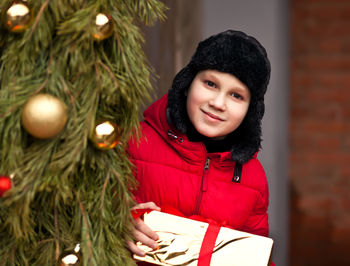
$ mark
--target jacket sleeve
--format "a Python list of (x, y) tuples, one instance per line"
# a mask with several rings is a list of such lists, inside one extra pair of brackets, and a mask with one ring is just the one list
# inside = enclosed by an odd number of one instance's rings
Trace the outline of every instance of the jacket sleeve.
[(265, 236), (267, 237), (269, 232), (268, 215), (267, 211), (268, 209), (268, 201), (269, 197), (268, 186), (266, 183), (264, 190), (260, 192), (259, 197), (258, 197), (254, 207), (243, 228), (243, 231), (258, 235)]
[[(268, 210), (269, 202), (269, 189), (264, 169), (263, 168), (258, 160), (256, 160), (253, 168), (255, 169), (254, 173), (252, 178), (256, 178), (254, 184), (256, 184), (256, 188), (259, 192), (259, 193), (253, 208), (244, 225), (243, 230), (250, 233), (267, 237), (269, 236)], [(275, 266), (274, 262), (270, 261), (270, 266)]]

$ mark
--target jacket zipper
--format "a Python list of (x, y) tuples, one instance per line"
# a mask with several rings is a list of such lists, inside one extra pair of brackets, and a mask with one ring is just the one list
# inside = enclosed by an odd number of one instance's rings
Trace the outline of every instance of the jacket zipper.
[(201, 182), (201, 186), (197, 200), (195, 209), (194, 214), (197, 215), (199, 214), (199, 211), (203, 195), (203, 192), (206, 192), (208, 188), (208, 174), (209, 170), (210, 160), (211, 159), (207, 158), (205, 164), (203, 173)]

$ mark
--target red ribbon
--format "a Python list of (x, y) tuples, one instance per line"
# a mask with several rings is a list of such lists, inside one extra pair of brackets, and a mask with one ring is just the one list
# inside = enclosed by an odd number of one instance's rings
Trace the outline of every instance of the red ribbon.
[(204, 238), (201, 247), (198, 260), (198, 266), (209, 266), (210, 264), (211, 259), (213, 250), (215, 246), (215, 243), (221, 227), (218, 226), (213, 224), (209, 224), (209, 225), (204, 236)]

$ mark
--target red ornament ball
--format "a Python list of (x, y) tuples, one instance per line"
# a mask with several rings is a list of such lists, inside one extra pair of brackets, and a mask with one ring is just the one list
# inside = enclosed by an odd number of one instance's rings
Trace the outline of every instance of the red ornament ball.
[(10, 177), (6, 176), (0, 176), (0, 197), (2, 197), (2, 196), (6, 191), (10, 189), (12, 184), (11, 181)]

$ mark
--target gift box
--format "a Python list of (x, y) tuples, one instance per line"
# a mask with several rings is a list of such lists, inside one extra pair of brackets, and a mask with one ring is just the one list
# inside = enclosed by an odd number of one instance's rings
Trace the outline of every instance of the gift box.
[(161, 265), (218, 266), (223, 266), (227, 265), (234, 266), (268, 266), (273, 244), (273, 239), (215, 225), (217, 224), (203, 222), (156, 211), (152, 211), (144, 215), (144, 222), (159, 235), (158, 245), (158, 249), (154, 250), (138, 242), (137, 245), (147, 253), (145, 257), (134, 256), (135, 260), (144, 261), (157, 265)]

